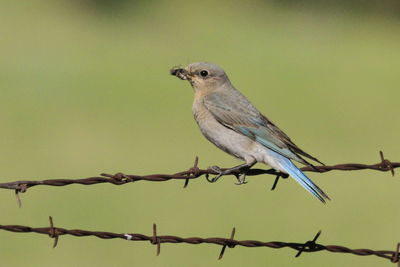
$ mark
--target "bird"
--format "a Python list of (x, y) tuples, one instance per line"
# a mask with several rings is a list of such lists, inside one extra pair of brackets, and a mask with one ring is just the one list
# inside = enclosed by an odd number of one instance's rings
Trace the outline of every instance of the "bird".
[(245, 162), (245, 163), (223, 171), (215, 165), (214, 169), (220, 174), (215, 178), (235, 172), (247, 170), (259, 162), (270, 166), (275, 170), (290, 176), (315, 197), (323, 203), (330, 199), (326, 193), (321, 189), (296, 166), (292, 160), (316, 169), (308, 160), (324, 164), (316, 158), (305, 152), (292, 142), (290, 138), (263, 114), (239, 91), (233, 85), (224, 70), (215, 64), (204, 62), (194, 62), (184, 68), (174, 67), (170, 70), (170, 74), (182, 80), (188, 81), (194, 90), (194, 99), (192, 107), (193, 116), (204, 136), (212, 143), (227, 153)]

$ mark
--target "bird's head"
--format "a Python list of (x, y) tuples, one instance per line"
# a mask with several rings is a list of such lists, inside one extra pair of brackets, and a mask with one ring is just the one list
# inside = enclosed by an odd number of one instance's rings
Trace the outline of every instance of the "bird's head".
[(211, 90), (216, 89), (220, 87), (225, 84), (229, 80), (223, 69), (218, 66), (214, 64), (202, 62), (197, 62), (191, 64), (184, 68), (173, 68), (170, 70), (170, 74), (179, 78), (183, 80), (188, 80), (192, 86), (196, 90)]

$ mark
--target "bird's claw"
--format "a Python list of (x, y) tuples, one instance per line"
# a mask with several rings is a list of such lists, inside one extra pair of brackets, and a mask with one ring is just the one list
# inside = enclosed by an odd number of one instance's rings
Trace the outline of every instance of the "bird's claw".
[(222, 170), (220, 167), (216, 166), (210, 166), (208, 169), (217, 173), (217, 176), (213, 177), (215, 178), (209, 179), (207, 180), (212, 183), (213, 183), (217, 181), (218, 179), (224, 175), (229, 174), (229, 172), (223, 171)]
[[(217, 166), (210, 166), (208, 169), (217, 173), (217, 174), (214, 178), (210, 179), (207, 178), (207, 180), (211, 183), (217, 182), (219, 178), (225, 175), (231, 174), (233, 173), (232, 171), (228, 169), (224, 171), (219, 167)], [(238, 174), (236, 173), (234, 174), (237, 179), (238, 182), (234, 184), (238, 185), (242, 185), (247, 183), (245, 180), (246, 174), (244, 173), (240, 173)]]
[(221, 174), (222, 172), (221, 168), (218, 166), (210, 166), (208, 169), (217, 173)]
[(238, 175), (235, 175), (237, 179), (238, 182), (234, 184), (238, 185), (241, 185), (249, 183), (245, 181), (246, 176), (245, 173), (242, 173)]
[(221, 169), (220, 167), (216, 166), (212, 166), (207, 169), (210, 169), (212, 171), (217, 173), (217, 177), (216, 175), (215, 177), (211, 179), (206, 179), (211, 183), (215, 183), (220, 178), (224, 175), (224, 173)]

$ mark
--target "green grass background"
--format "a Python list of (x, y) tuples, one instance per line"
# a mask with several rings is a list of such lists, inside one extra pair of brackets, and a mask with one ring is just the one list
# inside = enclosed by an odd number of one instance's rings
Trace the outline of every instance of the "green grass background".
[[(223, 67), (235, 85), (265, 114), (280, 126), (299, 146), (328, 164), (355, 162), (360, 163), (375, 163), (379, 161), (378, 151), (382, 149), (389, 160), (400, 161), (399, 144), (400, 20), (392, 15), (352, 12), (345, 8), (312, 9), (302, 6), (280, 6), (276, 2), (248, 1), (175, 1), (121, 2), (120, 6), (97, 5), (89, 1), (24, 1), (2, 0), (0, 12), (0, 150), (1, 182), (25, 179), (80, 178), (121, 171), (134, 174), (171, 173), (187, 169), (198, 154), (201, 167), (237, 165), (239, 161), (223, 153), (202, 137), (191, 115), (192, 90), (188, 84), (170, 76), (168, 72), (171, 67), (198, 61), (214, 62)], [(192, 181), (186, 190), (179, 181), (159, 183), (141, 182), (118, 187), (109, 185), (54, 187), (36, 187), (21, 195), (23, 207), (18, 209), (13, 191), (0, 190), (0, 224), (18, 224), (38, 227), (48, 225), (48, 216), (53, 215), (57, 227), (151, 234), (151, 223), (157, 223), (159, 234), (208, 237), (228, 237), (233, 226), (237, 229), (236, 239), (304, 242), (321, 229), (320, 243), (344, 245), (349, 247), (393, 250), (399, 239), (399, 175), (369, 171), (309, 174), (333, 199), (323, 206), (292, 180), (282, 181), (275, 192), (270, 191), (273, 180), (269, 175), (251, 178), (246, 186), (235, 186), (233, 177), (211, 185), (203, 180)], [(322, 252), (294, 258), (295, 252), (287, 249), (242, 248), (228, 249), (222, 262), (216, 260), (221, 247), (210, 245), (163, 244), (160, 257), (155, 257), (155, 248), (148, 243), (62, 236), (56, 249), (51, 248), (52, 242), (48, 237), (31, 234), (18, 234), (1, 231), (0, 236), (1, 264), (5, 266), (375, 266), (389, 266), (389, 261), (372, 256), (364, 257)]]

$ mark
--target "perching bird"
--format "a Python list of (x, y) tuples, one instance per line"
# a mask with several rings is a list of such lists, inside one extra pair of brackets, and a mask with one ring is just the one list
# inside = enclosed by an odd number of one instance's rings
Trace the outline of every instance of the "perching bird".
[(246, 162), (246, 163), (221, 172), (219, 176), (250, 168), (257, 162), (265, 163), (274, 169), (289, 175), (308, 191), (322, 202), (330, 198), (300, 170), (291, 160), (313, 167), (313, 165), (306, 161), (303, 157), (307, 158), (322, 164), (319, 160), (303, 151), (293, 143), (287, 135), (253, 106), (247, 98), (234, 88), (224, 70), (218, 66), (210, 63), (199, 62), (190, 64), (185, 68), (174, 68), (169, 72), (180, 79), (189, 81), (195, 92), (195, 96), (192, 110), (196, 121), (204, 136), (222, 150)]

